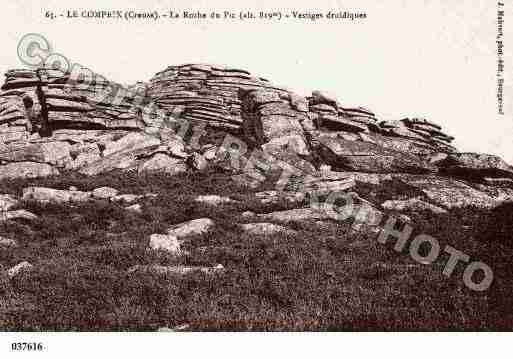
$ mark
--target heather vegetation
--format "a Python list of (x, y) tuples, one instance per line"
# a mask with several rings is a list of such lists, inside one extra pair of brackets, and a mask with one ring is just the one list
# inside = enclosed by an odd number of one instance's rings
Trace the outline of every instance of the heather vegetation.
[[(481, 293), (471, 291), (463, 285), (461, 267), (449, 278), (442, 275), (445, 257), (430, 265), (417, 264), (407, 254), (394, 251), (391, 244), (378, 244), (375, 233), (351, 231), (351, 221), (299, 222), (288, 224), (295, 234), (283, 233), (256, 235), (243, 232), (238, 224), (250, 221), (241, 214), (245, 211), (264, 213), (287, 209), (288, 204), (263, 204), (255, 199), (254, 192), (233, 183), (228, 175), (218, 171), (214, 173), (187, 173), (174, 177), (162, 175), (144, 176), (127, 173), (112, 173), (91, 177), (70, 174), (44, 179), (0, 183), (0, 192), (19, 196), (23, 188), (34, 185), (65, 189), (72, 185), (83, 191), (106, 186), (122, 189), (126, 193), (157, 195), (143, 199), (141, 212), (131, 212), (114, 202), (93, 200), (82, 203), (52, 204), (24, 201), (19, 206), (39, 216), (37, 220), (0, 222), (0, 237), (15, 239), (17, 247), (0, 247), (0, 262), (5, 269), (26, 260), (34, 267), (12, 278), (2, 275), (0, 287), (0, 327), (4, 330), (152, 330), (182, 326), (188, 330), (485, 330), (510, 329), (511, 315), (512, 270), (508, 264), (512, 246), (513, 205), (506, 204), (490, 211), (479, 209), (455, 210), (443, 215), (419, 212), (409, 213), (416, 233), (427, 233), (477, 259), (489, 263), (494, 269), (495, 279), (489, 290)], [(202, 217), (212, 218), (216, 227), (207, 234), (195, 236), (186, 241), (186, 254), (179, 257), (160, 251), (148, 251), (148, 237), (153, 233), (161, 233), (171, 225)], [(218, 273), (165, 274), (130, 271), (133, 266), (146, 264), (204, 266), (221, 265), (226, 269)], [(364, 184), (358, 183), (362, 196), (372, 200), (389, 190), (399, 197), (413, 189), (387, 184), (365, 194)], [(199, 195), (228, 193), (236, 202), (213, 206), (193, 200)]]

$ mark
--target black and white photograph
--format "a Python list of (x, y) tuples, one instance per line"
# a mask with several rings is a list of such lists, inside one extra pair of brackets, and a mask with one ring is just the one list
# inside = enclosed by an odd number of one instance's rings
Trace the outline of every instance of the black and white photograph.
[[(192, 355), (172, 349), (187, 342), (188, 350), (205, 350), (201, 356), (224, 356), (238, 340), (238, 357), (291, 355), (309, 341), (330, 338), (340, 347), (317, 349), (314, 341), (302, 352), (309, 357), (342, 353), (352, 342), (376, 355), (413, 337), (420, 341), (414, 350), (445, 340), (461, 335), (466, 343), (453, 353), (487, 345), (475, 338), (504, 336), (513, 329), (513, 7), (511, 0), (422, 0), (218, 1), (3, 1), (0, 5), (1, 34), (0, 83), (0, 354), (7, 359), (24, 352), (56, 358), (94, 350), (97, 355)], [(263, 339), (279, 341), (282, 335), (285, 343), (272, 352)], [(385, 343), (400, 334), (403, 341)], [(65, 348), (66, 337), (75, 342)]]

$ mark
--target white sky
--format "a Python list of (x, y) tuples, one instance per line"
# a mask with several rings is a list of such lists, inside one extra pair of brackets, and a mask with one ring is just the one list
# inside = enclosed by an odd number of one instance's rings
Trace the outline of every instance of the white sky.
[[(16, 55), (17, 43), (24, 34), (33, 32), (43, 34), (57, 52), (64, 54), (72, 62), (78, 62), (115, 81), (127, 83), (150, 79), (154, 74), (169, 65), (194, 62), (222, 64), (246, 69), (279, 84), (304, 93), (317, 89), (335, 93), (343, 105), (362, 105), (371, 109), (382, 119), (399, 119), (406, 116), (423, 116), (441, 124), (447, 133), (456, 137), (456, 145), (460, 150), (498, 154), (513, 165), (513, 30), (513, 1), (506, 0), (505, 35), (506, 77), (504, 116), (497, 115), (496, 92), (496, 3), (492, 0), (377, 0), (373, 1), (339, 0), (293, 1), (217, 0), (215, 9), (205, 1), (114, 0), (108, 1), (58, 1), (54, 0), (23, 2), (16, 0), (2, 0), (0, 17), (3, 31), (0, 35), (0, 71), (22, 66)], [(67, 9), (122, 10), (202, 10), (206, 11), (241, 10), (366, 11), (369, 19), (361, 23), (346, 23), (334, 20), (269, 22), (262, 20), (253, 22), (227, 21), (167, 20), (156, 23), (147, 21), (104, 21), (81, 19), (62, 19), (51, 21), (44, 18), (45, 10), (65, 13)]]

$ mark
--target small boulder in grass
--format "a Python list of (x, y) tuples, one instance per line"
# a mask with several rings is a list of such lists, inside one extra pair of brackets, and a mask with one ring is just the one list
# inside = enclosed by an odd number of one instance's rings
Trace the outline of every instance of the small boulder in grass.
[(188, 168), (186, 164), (184, 159), (172, 157), (162, 153), (157, 153), (151, 158), (140, 164), (138, 168), (138, 173), (164, 173), (170, 175), (175, 175), (187, 172)]
[(109, 200), (114, 197), (118, 195), (119, 191), (116, 189), (109, 187), (99, 187), (101, 188), (97, 188), (92, 191), (92, 196), (97, 199), (104, 199)]
[(261, 222), (259, 223), (254, 223), (240, 224), (240, 228), (246, 233), (254, 235), (270, 235), (280, 233), (292, 235), (298, 233), (286, 227), (270, 223)]
[(447, 213), (447, 210), (429, 203), (421, 200), (418, 196), (407, 200), (388, 200), (384, 202), (381, 206), (385, 209), (399, 211), (429, 211), (436, 214), (443, 214)]
[(246, 211), (242, 213), (241, 212), (241, 217), (244, 218), (250, 218), (256, 216), (256, 214), (254, 212), (250, 211)]
[(178, 224), (173, 226), (167, 231), (170, 236), (175, 236), (180, 239), (193, 235), (199, 235), (204, 234), (213, 229), (215, 225), (211, 219), (207, 218), (201, 218)]
[(14, 211), (0, 212), (0, 222), (4, 221), (15, 220), (30, 220), (28, 221), (36, 220), (40, 217), (28, 211), (24, 210), (16, 210)]
[(165, 251), (174, 255), (180, 255), (182, 254), (180, 242), (176, 236), (172, 235), (156, 234), (151, 234), (149, 245), (151, 249), (156, 250), (160, 250)]
[(57, 203), (80, 202), (84, 202), (90, 200), (91, 196), (91, 192), (61, 190), (57, 189), (42, 187), (28, 187), (23, 190), (23, 200), (30, 200), (45, 203)]
[(237, 202), (232, 199), (228, 197), (225, 197), (217, 195), (202, 195), (197, 197), (194, 201), (197, 202), (204, 203), (210, 205), (217, 205)]
[(203, 273), (208, 275), (217, 274), (225, 271), (225, 267), (221, 264), (217, 264), (217, 265), (213, 267), (201, 266), (190, 266), (182, 265), (166, 266), (154, 264), (150, 265), (137, 265), (132, 267), (128, 269), (128, 273), (140, 272), (141, 273), (153, 273), (161, 275), (185, 275), (193, 273)]
[(141, 214), (142, 212), (142, 206), (139, 204), (134, 204), (132, 205), (124, 208), (128, 211), (135, 213)]
[(111, 198), (111, 200), (117, 202), (121, 202), (129, 204), (131, 204), (135, 202), (139, 199), (141, 198), (141, 196), (133, 194), (123, 194), (121, 195), (117, 195)]
[(17, 242), (16, 241), (12, 239), (6, 238), (0, 236), (0, 247), (15, 247), (17, 246)]
[(18, 275), (23, 272), (30, 271), (33, 267), (33, 265), (26, 261), (24, 261), (11, 268), (7, 271), (7, 275), (11, 278), (12, 278)]

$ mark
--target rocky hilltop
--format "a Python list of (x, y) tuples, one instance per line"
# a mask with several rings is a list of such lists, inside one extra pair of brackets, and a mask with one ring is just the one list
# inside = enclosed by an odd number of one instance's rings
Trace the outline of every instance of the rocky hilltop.
[(170, 66), (149, 80), (125, 88), (89, 71), (65, 73), (54, 70), (9, 70), (0, 93), (0, 330), (424, 330), (511, 330), (513, 289), (510, 253), (512, 249), (513, 168), (495, 155), (459, 152), (441, 126), (428, 118), (381, 119), (367, 107), (348, 108), (342, 99), (318, 90), (305, 97), (243, 70), (202, 64)]
[[(92, 176), (116, 169), (178, 173), (190, 170), (201, 170), (225, 160), (235, 137), (244, 143), (243, 165), (233, 168), (234, 178), (243, 182), (263, 171), (254, 165), (256, 152), (285, 162), (304, 173), (317, 177), (319, 182), (353, 178), (365, 178), (364, 174), (373, 174), (372, 179), (395, 177), (420, 188), (435, 204), (447, 207), (475, 204), (488, 207), (513, 199), (513, 168), (498, 157), (491, 155), (460, 152), (450, 144), (454, 138), (444, 133), (440, 125), (424, 118), (380, 119), (370, 110), (363, 107), (349, 108), (334, 96), (318, 91), (304, 97), (244, 70), (200, 64), (170, 66), (147, 82), (141, 82), (126, 89), (99, 76), (72, 79), (70, 74), (48, 69), (8, 71), (0, 95), (0, 179), (30, 178), (57, 175), (62, 172), (75, 171)], [(198, 141), (188, 143), (197, 127), (203, 131)]]

